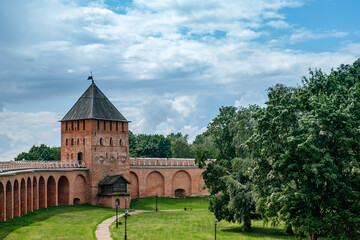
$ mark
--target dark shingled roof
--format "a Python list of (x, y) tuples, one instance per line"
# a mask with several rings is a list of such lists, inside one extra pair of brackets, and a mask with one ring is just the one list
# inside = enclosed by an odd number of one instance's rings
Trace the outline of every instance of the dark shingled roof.
[(117, 181), (118, 179), (123, 178), (127, 184), (131, 184), (130, 183), (122, 174), (118, 175), (112, 176), (107, 176), (102, 180), (99, 182), (99, 186), (110, 185), (111, 185)]
[(92, 119), (107, 120), (129, 122), (125, 118), (93, 82), (90, 86), (70, 110), (64, 117), (61, 121), (77, 120), (88, 119)]

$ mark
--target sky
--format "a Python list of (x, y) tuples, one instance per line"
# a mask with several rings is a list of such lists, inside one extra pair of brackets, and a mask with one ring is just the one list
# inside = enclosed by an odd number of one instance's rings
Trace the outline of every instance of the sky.
[(29, 150), (32, 145), (46, 144), (50, 146), (60, 146), (60, 121), (91, 83), (86, 80), (92, 70), (95, 83), (127, 119), (131, 121), (130, 128), (134, 133), (165, 134), (180, 132), (189, 135), (190, 143), (199, 134), (205, 131), (208, 123), (217, 115), (221, 106), (247, 106), (251, 104), (265, 105), (268, 88), (278, 83), (293, 86), (301, 85), (302, 76), (308, 76), (309, 69), (321, 69), (327, 73), (341, 64), (352, 64), (360, 55), (360, 0), (208, 0), (204, 1), (188, 0), (118, 0), (89, 1), (77, 0), (0, 0), (0, 161), (10, 161), (21, 152)]

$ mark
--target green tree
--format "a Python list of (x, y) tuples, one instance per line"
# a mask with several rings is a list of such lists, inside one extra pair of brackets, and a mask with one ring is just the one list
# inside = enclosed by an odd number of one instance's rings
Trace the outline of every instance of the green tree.
[(178, 138), (172, 141), (171, 142), (171, 149), (172, 157), (175, 158), (191, 158), (194, 156), (193, 153), (191, 146), (192, 145), (189, 145), (186, 139), (182, 138)]
[(61, 148), (59, 147), (50, 147), (44, 144), (39, 145), (41, 146), (37, 146), (33, 145), (29, 151), (30, 152), (24, 152), (20, 153), (17, 157), (14, 158), (15, 161), (28, 160), (42, 160), (44, 161), (49, 160), (53, 160), (60, 161), (61, 157)]
[(290, 88), (280, 85), (270, 88), (268, 96), (269, 100), (265, 109), (259, 109), (255, 115), (256, 123), (255, 132), (246, 144), (252, 152), (252, 158), (256, 159), (253, 171), (253, 180), (260, 197), (258, 206), (263, 212), (265, 217), (274, 223), (282, 221), (292, 225), (298, 234), (308, 234), (311, 240), (315, 240), (321, 235), (334, 239), (360, 239), (360, 160), (359, 156), (360, 150), (359, 132), (360, 126), (360, 59), (352, 65), (342, 65), (336, 70), (327, 75), (319, 70), (311, 71), (309, 78), (304, 78), (302, 87)]
[(138, 135), (137, 136), (137, 141), (136, 145), (135, 150), (136, 157), (142, 157), (163, 158), (170, 158), (171, 156), (171, 144), (170, 140), (166, 138), (162, 135), (157, 135), (159, 134), (152, 135), (140, 134)]
[(246, 108), (222, 107), (218, 116), (215, 117), (209, 125), (206, 133), (211, 139), (212, 144), (211, 148), (198, 149), (195, 153), (196, 160), (201, 168), (209, 158), (209, 153), (215, 154), (216, 161), (211, 161), (203, 173), (205, 184), (208, 188), (211, 194), (216, 195), (210, 202), (209, 210), (214, 212), (215, 216), (218, 220), (235, 221), (240, 223), (244, 222), (244, 226), (245, 230), (249, 230), (251, 226), (251, 212), (255, 210), (255, 203), (252, 191), (251, 182), (247, 173), (250, 161), (246, 158), (247, 154), (242, 145), (248, 138), (251, 135), (254, 122), (252, 118), (252, 112), (255, 107)]

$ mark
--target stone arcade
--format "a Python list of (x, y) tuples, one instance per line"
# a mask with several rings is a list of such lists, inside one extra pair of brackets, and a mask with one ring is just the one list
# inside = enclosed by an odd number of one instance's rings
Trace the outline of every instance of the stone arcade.
[(204, 183), (201, 175), (203, 170), (198, 168), (193, 159), (139, 158), (129, 158), (128, 121), (116, 108), (100, 90), (93, 81), (90, 86), (61, 121), (61, 162), (51, 162), (28, 161), (20, 162), (0, 162), (0, 221), (20, 216), (32, 211), (50, 206), (79, 204), (86, 203), (114, 208), (116, 199), (120, 199), (120, 207), (130, 206), (131, 199), (134, 198), (159, 195), (159, 196), (191, 196), (207, 194), (207, 190), (202, 190)]

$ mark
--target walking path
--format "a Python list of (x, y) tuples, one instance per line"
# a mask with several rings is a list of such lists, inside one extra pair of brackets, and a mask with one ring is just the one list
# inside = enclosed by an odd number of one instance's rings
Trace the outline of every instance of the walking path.
[[(112, 240), (109, 229), (109, 227), (112, 223), (112, 222), (116, 220), (116, 216), (110, 217), (112, 218), (107, 219), (98, 225), (97, 229), (95, 233), (97, 239), (100, 240)], [(131, 215), (140, 213), (144, 212), (148, 212), (150, 211), (140, 210), (135, 210), (135, 211), (130, 213)], [(118, 217), (122, 217), (125, 215), (123, 214), (119, 215), (118, 216)]]

